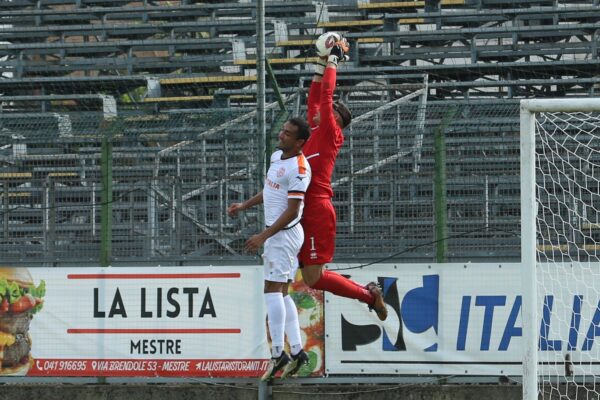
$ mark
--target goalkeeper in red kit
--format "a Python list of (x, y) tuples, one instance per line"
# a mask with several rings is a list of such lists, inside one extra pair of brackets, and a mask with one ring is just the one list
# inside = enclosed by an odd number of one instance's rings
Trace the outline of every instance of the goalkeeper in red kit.
[(332, 203), (333, 191), (330, 183), (336, 158), (344, 140), (342, 130), (350, 124), (352, 116), (348, 108), (340, 101), (333, 102), (333, 97), (336, 81), (338, 63), (349, 60), (347, 55), (348, 43), (338, 35), (339, 40), (333, 44), (329, 56), (316, 65), (315, 72), (309, 91), (308, 102), (308, 121), (312, 129), (311, 135), (303, 148), (303, 152), (312, 170), (312, 180), (305, 196), (305, 209), (301, 223), (306, 234), (299, 256), (300, 266), (304, 282), (312, 288), (327, 291), (337, 295), (362, 301), (375, 311), (380, 320), (387, 319), (387, 312), (381, 289), (373, 282), (363, 286), (333, 271), (324, 269), (324, 265), (332, 261), (335, 248), (336, 222), (336, 214)]

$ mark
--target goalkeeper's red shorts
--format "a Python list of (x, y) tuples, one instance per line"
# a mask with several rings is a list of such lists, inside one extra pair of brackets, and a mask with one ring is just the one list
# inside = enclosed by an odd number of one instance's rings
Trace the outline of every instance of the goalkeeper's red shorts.
[(304, 241), (298, 256), (301, 269), (303, 265), (320, 265), (332, 262), (335, 249), (336, 223), (336, 213), (330, 198), (317, 198), (311, 200), (307, 207), (305, 206), (301, 223), (304, 230)]

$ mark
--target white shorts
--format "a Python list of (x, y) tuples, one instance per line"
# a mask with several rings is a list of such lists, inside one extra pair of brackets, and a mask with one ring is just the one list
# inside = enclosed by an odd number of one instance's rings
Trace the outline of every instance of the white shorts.
[(287, 283), (294, 279), (298, 266), (298, 261), (297, 257), (304, 240), (304, 233), (301, 224), (297, 224), (289, 229), (280, 231), (265, 242), (264, 247), (264, 252), (262, 255), (264, 262), (264, 280), (267, 281)]

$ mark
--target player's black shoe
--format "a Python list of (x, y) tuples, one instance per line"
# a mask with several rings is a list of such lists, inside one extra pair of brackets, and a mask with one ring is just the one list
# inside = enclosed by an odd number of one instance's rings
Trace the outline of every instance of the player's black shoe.
[(309, 360), (308, 354), (302, 349), (298, 354), (291, 356), (292, 360), (285, 368), (281, 376), (282, 380), (288, 376), (295, 375), (302, 366), (308, 364)]
[(269, 363), (267, 369), (261, 378), (262, 381), (265, 381), (273, 379), (276, 373), (281, 370), (292, 361), (289, 355), (284, 351), (279, 357), (275, 358), (271, 358)]

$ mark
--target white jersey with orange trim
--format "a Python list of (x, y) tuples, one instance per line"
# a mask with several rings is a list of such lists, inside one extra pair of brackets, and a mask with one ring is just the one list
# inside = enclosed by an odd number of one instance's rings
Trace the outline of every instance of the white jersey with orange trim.
[[(309, 185), (311, 177), (311, 169), (305, 157), (302, 153), (289, 158), (282, 158), (283, 152), (280, 149), (272, 154), (270, 166), (266, 178), (263, 191), (263, 197), (265, 217), (265, 222), (267, 226), (272, 225), (288, 207), (288, 199), (291, 198), (304, 200), (304, 196)], [(300, 221), (304, 204), (302, 203), (300, 208), (298, 217), (289, 223), (287, 227), (294, 226)]]

